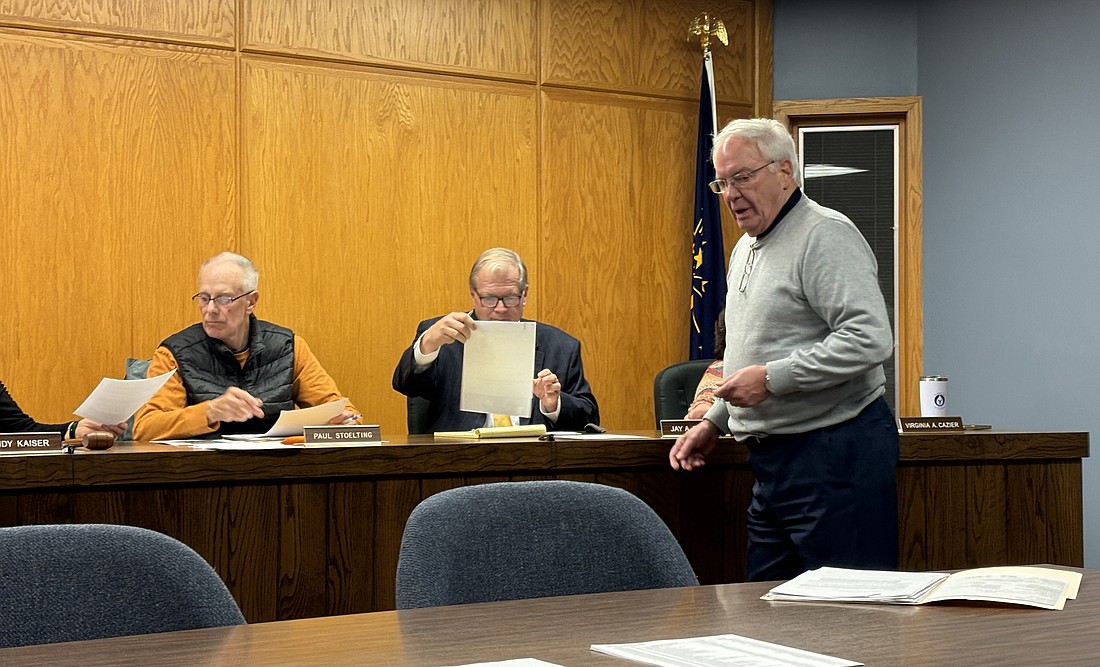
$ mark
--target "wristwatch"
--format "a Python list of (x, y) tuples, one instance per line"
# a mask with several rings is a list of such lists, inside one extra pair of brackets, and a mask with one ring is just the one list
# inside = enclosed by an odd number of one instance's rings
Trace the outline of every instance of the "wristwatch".
[(771, 380), (770, 375), (766, 373), (764, 382), (765, 388), (768, 392), (774, 394), (774, 391), (771, 384)]

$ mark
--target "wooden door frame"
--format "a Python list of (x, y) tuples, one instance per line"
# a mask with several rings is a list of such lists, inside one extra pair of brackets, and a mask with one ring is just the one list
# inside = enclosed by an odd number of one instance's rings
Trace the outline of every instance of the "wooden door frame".
[(808, 127), (896, 124), (899, 128), (897, 264), (896, 269), (897, 300), (895, 304), (898, 406), (898, 416), (920, 415), (918, 382), (923, 366), (922, 224), (922, 109), (920, 96), (905, 97), (855, 98), (780, 101), (773, 102), (773, 116), (796, 134), (798, 129)]

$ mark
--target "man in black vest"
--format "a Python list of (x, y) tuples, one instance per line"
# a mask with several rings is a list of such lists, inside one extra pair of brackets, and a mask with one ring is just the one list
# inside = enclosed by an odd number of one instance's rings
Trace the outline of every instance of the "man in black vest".
[[(177, 369), (157, 394), (136, 413), (134, 428), (135, 440), (174, 439), (238, 433), (262, 433), (268, 430), (283, 410), (324, 404), (342, 398), (341, 392), (302, 339), (291, 330), (256, 318), (253, 312), (258, 301), (258, 271), (249, 259), (235, 253), (222, 253), (205, 261), (198, 274), (198, 291), (192, 298), (202, 314), (202, 321), (165, 339), (156, 351), (148, 369), (149, 378)], [(330, 424), (357, 423), (360, 416), (349, 401), (343, 413), (332, 419)]]

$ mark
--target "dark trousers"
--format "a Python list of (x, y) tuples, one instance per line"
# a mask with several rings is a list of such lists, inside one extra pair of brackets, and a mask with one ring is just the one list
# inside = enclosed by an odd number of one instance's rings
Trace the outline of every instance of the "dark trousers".
[(898, 557), (896, 475), (900, 447), (895, 420), (884, 397), (878, 399), (849, 421), (802, 434), (769, 436), (749, 441), (750, 465), (756, 477), (747, 522), (749, 541), (747, 571), (748, 581), (786, 580), (808, 570), (824, 566), (896, 570)]

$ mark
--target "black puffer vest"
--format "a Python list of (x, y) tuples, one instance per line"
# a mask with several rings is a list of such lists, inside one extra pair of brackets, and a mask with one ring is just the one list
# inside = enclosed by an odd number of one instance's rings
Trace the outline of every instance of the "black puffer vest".
[(196, 324), (164, 340), (161, 344), (171, 352), (177, 361), (181, 378), (186, 389), (188, 406), (219, 397), (231, 386), (239, 387), (263, 401), (264, 418), (254, 418), (245, 422), (224, 422), (217, 435), (229, 433), (264, 433), (275, 423), (281, 411), (293, 409), (292, 390), (294, 366), (294, 336), (291, 330), (250, 316), (250, 355), (242, 368), (231, 351), (222, 341), (207, 336), (201, 324)]

